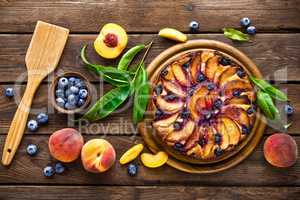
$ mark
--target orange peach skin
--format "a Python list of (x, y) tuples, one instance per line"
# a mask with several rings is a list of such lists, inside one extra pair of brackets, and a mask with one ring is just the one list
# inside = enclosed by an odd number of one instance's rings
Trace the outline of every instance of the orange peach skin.
[(264, 155), (267, 161), (271, 164), (277, 167), (289, 167), (293, 165), (296, 161), (298, 152), (297, 147), (297, 145), (295, 141), (292, 137), (287, 134), (281, 133), (276, 133), (278, 134), (274, 134), (268, 138), (265, 142), (264, 147)]
[(49, 139), (49, 143), (48, 143), (50, 154), (56, 159), (62, 162), (67, 162), (65, 163), (71, 162), (77, 159), (80, 155), (81, 150), (84, 142), (82, 135), (76, 130), (71, 128), (67, 128), (56, 131), (52, 134)]
[(112, 145), (107, 141), (103, 139), (92, 139), (85, 144), (82, 149), (81, 155), (82, 163), (85, 169), (86, 170), (93, 173), (98, 173), (106, 171), (112, 167), (116, 159), (116, 154), (114, 149)]

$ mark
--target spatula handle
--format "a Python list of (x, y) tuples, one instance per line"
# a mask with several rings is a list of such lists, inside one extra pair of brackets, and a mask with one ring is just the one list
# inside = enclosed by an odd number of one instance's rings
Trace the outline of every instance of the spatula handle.
[(2, 157), (2, 161), (3, 165), (9, 165), (11, 162), (15, 154), (20, 143), (25, 130), (28, 117), (33, 98), (39, 83), (33, 83), (29, 80), (25, 91), (25, 92), (16, 112), (13, 119), (6, 139)]

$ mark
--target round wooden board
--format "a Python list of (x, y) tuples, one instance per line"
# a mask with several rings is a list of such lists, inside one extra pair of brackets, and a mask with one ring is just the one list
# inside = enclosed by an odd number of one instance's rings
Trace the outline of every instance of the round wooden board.
[[(242, 66), (243, 66), (248, 73), (257, 77), (261, 78), (262, 76), (257, 67), (247, 56), (235, 48), (227, 44), (220, 42), (212, 40), (190, 40), (188, 42), (176, 45), (167, 49), (157, 56), (150, 64), (147, 69), (148, 74), (150, 82), (154, 83), (156, 79), (158, 73), (164, 65), (163, 64), (167, 61), (171, 59), (178, 54), (182, 53), (184, 51), (198, 49), (206, 49), (217, 50), (224, 53), (228, 55), (238, 62)], [(193, 164), (177, 159), (173, 156), (169, 156), (167, 164), (172, 167), (185, 172), (192, 173), (206, 174), (219, 172), (232, 167), (236, 165), (248, 157), (255, 148), (263, 135), (266, 126), (265, 121), (263, 116), (258, 112), (256, 119), (255, 125), (252, 130), (252, 134), (249, 140), (244, 145), (240, 147), (236, 153), (226, 159), (215, 163), (199, 164)], [(165, 148), (160, 145), (154, 137), (151, 128), (149, 128), (149, 122), (151, 122), (151, 118), (145, 117), (144, 121), (138, 124), (139, 131), (142, 135), (144, 141), (150, 150), (154, 153), (165, 150)]]

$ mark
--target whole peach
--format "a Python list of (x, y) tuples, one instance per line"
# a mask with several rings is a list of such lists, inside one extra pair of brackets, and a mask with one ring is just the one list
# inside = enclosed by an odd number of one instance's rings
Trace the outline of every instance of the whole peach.
[(267, 139), (264, 144), (264, 154), (265, 158), (270, 164), (275, 166), (278, 167), (289, 167), (293, 165), (296, 161), (298, 152), (297, 147), (297, 145), (295, 141), (290, 135), (282, 133), (277, 133), (267, 138)]
[(71, 162), (77, 159), (80, 155), (81, 150), (84, 142), (82, 135), (76, 130), (71, 128), (66, 128), (57, 131), (52, 134), (49, 139), (48, 145), (50, 153), (54, 158), (62, 162)]
[(107, 141), (103, 139), (93, 139), (84, 144), (81, 154), (82, 163), (85, 169), (86, 170), (90, 172), (97, 173), (103, 172), (106, 171), (112, 167), (116, 159), (116, 154), (114, 149), (112, 145)]

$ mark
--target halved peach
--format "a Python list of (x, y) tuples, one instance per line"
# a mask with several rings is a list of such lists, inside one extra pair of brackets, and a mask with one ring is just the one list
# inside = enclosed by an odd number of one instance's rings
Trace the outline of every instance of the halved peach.
[(173, 113), (177, 112), (182, 109), (183, 105), (184, 105), (182, 101), (178, 100), (170, 102), (166, 101), (163, 97), (159, 96), (156, 99), (156, 105), (159, 109), (168, 113)]
[(190, 120), (186, 122), (182, 128), (183, 129), (177, 130), (179, 131), (174, 131), (167, 136), (167, 140), (171, 142), (186, 141), (190, 136), (193, 132), (195, 127), (195, 123), (192, 121)]
[(180, 97), (184, 98), (186, 95), (186, 93), (179, 84), (174, 81), (164, 81), (162, 82), (165, 89), (175, 94)]
[(182, 66), (177, 63), (173, 63), (172, 66), (172, 71), (176, 79), (181, 85), (185, 86), (189, 86), (190, 84), (189, 79), (188, 81), (187, 75), (185, 71)]
[(229, 118), (225, 117), (221, 118), (221, 119), (223, 122), (225, 126), (225, 130), (226, 130), (229, 136), (229, 143), (230, 145), (234, 145), (238, 144), (238, 143), (240, 139), (241, 133), (239, 128), (234, 121)]
[(122, 27), (116, 24), (112, 23), (107, 23), (109, 24), (104, 25), (94, 43), (94, 47), (97, 53), (101, 56), (108, 59), (112, 59), (118, 57), (127, 45), (128, 39), (126, 32)]
[(161, 151), (154, 155), (149, 153), (143, 153), (141, 156), (141, 160), (144, 165), (145, 166), (151, 168), (155, 168), (159, 167), (163, 165), (167, 162), (168, 158), (168, 154), (164, 152)]
[(195, 83), (197, 82), (198, 76), (198, 75), (201, 71), (201, 55), (197, 54), (196, 54), (192, 61), (190, 69), (191, 76), (192, 78), (192, 82)]
[(237, 122), (241, 125), (246, 125), (248, 127), (250, 125), (250, 121), (246, 111), (244, 109), (230, 105), (223, 108), (222, 113), (229, 118)]
[(219, 56), (215, 56), (211, 58), (207, 61), (207, 63), (205, 69), (205, 74), (208, 79), (212, 81), (213, 81), (215, 73), (217, 69), (219, 64), (218, 65)]

